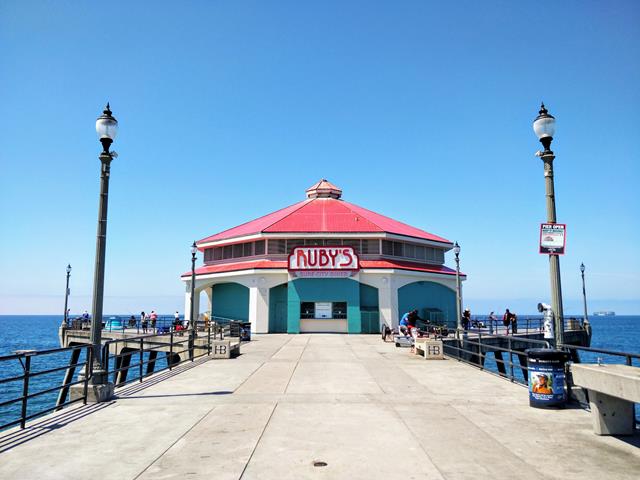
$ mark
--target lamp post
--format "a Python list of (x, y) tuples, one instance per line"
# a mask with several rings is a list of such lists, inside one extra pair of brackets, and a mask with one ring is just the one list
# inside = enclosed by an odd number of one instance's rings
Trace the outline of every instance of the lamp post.
[(70, 275), (72, 268), (70, 264), (66, 268), (66, 286), (65, 293), (64, 312), (63, 317), (62, 326), (66, 328), (68, 324), (68, 305), (69, 287), (69, 283)]
[[(553, 224), (556, 223), (556, 212), (554, 186), (553, 161), (556, 157), (550, 148), (555, 132), (555, 118), (549, 113), (542, 102), (539, 112), (533, 123), (533, 128), (536, 135), (544, 148), (544, 151), (536, 153), (544, 163), (544, 170), (546, 197), (547, 223)], [(555, 345), (558, 347), (563, 344), (564, 325), (559, 256), (554, 254), (549, 255), (552, 308), (555, 319)]]
[(455, 255), (456, 269), (456, 301), (457, 329), (457, 335), (459, 339), (462, 330), (461, 317), (461, 294), (460, 271), (460, 264), (459, 255), (461, 249), (459, 245), (456, 240), (453, 249)]
[(584, 263), (581, 263), (580, 268), (582, 280), (583, 305), (584, 307), (584, 321), (587, 322), (588, 320), (588, 314), (586, 297), (585, 280), (585, 267)]
[(194, 309), (195, 287), (195, 267), (197, 248), (195, 241), (194, 241), (191, 247), (191, 285), (190, 308), (190, 325), (191, 329), (190, 336), (190, 356), (192, 361), (194, 358), (194, 348), (196, 336), (196, 330), (197, 326), (196, 322)]
[(101, 164), (100, 191), (95, 263), (91, 327), (92, 359), (91, 385), (107, 385), (107, 374), (101, 358), (101, 335), (103, 311), (105, 256), (107, 221), (108, 193), (111, 161), (118, 155), (114, 152), (110, 152), (110, 147), (117, 134), (118, 122), (112, 115), (108, 103), (103, 113), (96, 121), (96, 131), (103, 148), (99, 156)]

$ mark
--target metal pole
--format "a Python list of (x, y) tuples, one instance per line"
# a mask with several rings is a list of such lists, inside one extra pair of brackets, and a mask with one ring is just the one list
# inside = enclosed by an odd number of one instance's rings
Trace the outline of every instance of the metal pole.
[(104, 278), (106, 242), (108, 198), (110, 167), (112, 156), (108, 149), (112, 141), (106, 137), (101, 139), (104, 149), (99, 158), (101, 162), (101, 169), (100, 192), (95, 264), (91, 330), (91, 341), (93, 348), (93, 358), (92, 381), (94, 385), (107, 383), (107, 379), (105, 367), (101, 361), (101, 337), (103, 310)]
[(191, 329), (190, 336), (190, 353), (189, 351), (190, 358), (193, 362), (194, 356), (194, 349), (196, 334), (196, 321), (194, 317), (195, 314), (194, 309), (195, 287), (195, 268), (196, 256), (195, 241), (192, 246), (191, 285), (190, 308), (190, 325)]
[(459, 257), (459, 253), (455, 253), (456, 271), (456, 304), (457, 326), (457, 335), (459, 339), (462, 330), (461, 317), (461, 313), (462, 309), (461, 304), (461, 287), (460, 278)]
[[(549, 255), (552, 308), (555, 314), (555, 346), (558, 347), (564, 343), (564, 323), (562, 299), (561, 283), (559, 255)], [(556, 212), (554, 186), (553, 161), (556, 157), (548, 147), (540, 156), (544, 163), (544, 168), (546, 199), (547, 223), (556, 223)]]
[(68, 308), (69, 284), (70, 273), (71, 271), (71, 267), (72, 266), (68, 265), (66, 273), (66, 281), (65, 298), (64, 309), (63, 320), (62, 325), (66, 327), (68, 324), (68, 316), (67, 312)]
[(588, 321), (588, 314), (586, 296), (585, 281), (585, 277), (584, 273), (585, 271), (585, 267), (583, 263), (582, 263), (580, 267), (582, 280), (583, 305), (584, 307), (584, 321)]

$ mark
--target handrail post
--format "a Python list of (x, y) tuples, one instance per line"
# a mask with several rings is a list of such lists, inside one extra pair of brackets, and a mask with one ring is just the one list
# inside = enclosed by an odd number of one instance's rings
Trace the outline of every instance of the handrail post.
[(211, 352), (211, 326), (210, 323), (208, 327), (207, 340), (207, 355), (210, 356)]
[(510, 379), (512, 383), (514, 380), (513, 358), (513, 354), (511, 342), (511, 337), (509, 337), (508, 340), (509, 359), (510, 367)]
[(86, 405), (88, 398), (88, 385), (90, 376), (89, 371), (92, 359), (91, 355), (93, 354), (93, 349), (91, 345), (86, 347), (87, 349), (84, 370), (85, 368), (85, 373), (83, 385), (83, 404)]
[(144, 377), (143, 367), (144, 361), (144, 355), (143, 357), (144, 351), (144, 339), (140, 337), (140, 344), (139, 365), (139, 373), (140, 377), (139, 381), (142, 382)]
[(173, 358), (173, 346), (174, 340), (173, 342), (174, 336), (174, 332), (170, 330), (170, 341), (169, 352), (168, 365), (169, 370), (172, 370)]
[(481, 332), (479, 332), (478, 337), (478, 359), (480, 364), (479, 366), (482, 371), (484, 368), (484, 364), (482, 350), (482, 336)]
[(631, 366), (632, 366), (632, 359), (630, 355), (626, 355), (626, 365)]
[(30, 364), (30, 355), (26, 355), (25, 358), (24, 370), (23, 385), (23, 394), (21, 410), (21, 415), (20, 428), (24, 430), (25, 426), (27, 413), (28, 393), (29, 386)]

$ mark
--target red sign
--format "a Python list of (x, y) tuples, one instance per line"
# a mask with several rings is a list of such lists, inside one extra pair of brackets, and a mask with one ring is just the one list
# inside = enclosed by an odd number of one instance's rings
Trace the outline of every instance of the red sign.
[(306, 247), (295, 247), (289, 256), (288, 261), (288, 267), (289, 271), (300, 272), (308, 271), (321, 272), (353, 272), (359, 270), (359, 260), (357, 255), (353, 248), (348, 246), (308, 246)]

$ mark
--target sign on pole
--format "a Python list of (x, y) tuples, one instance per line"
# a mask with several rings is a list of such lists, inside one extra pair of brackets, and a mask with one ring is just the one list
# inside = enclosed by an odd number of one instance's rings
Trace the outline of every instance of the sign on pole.
[(564, 255), (566, 242), (566, 224), (556, 224), (542, 223), (540, 229), (540, 242), (539, 253), (551, 255)]

